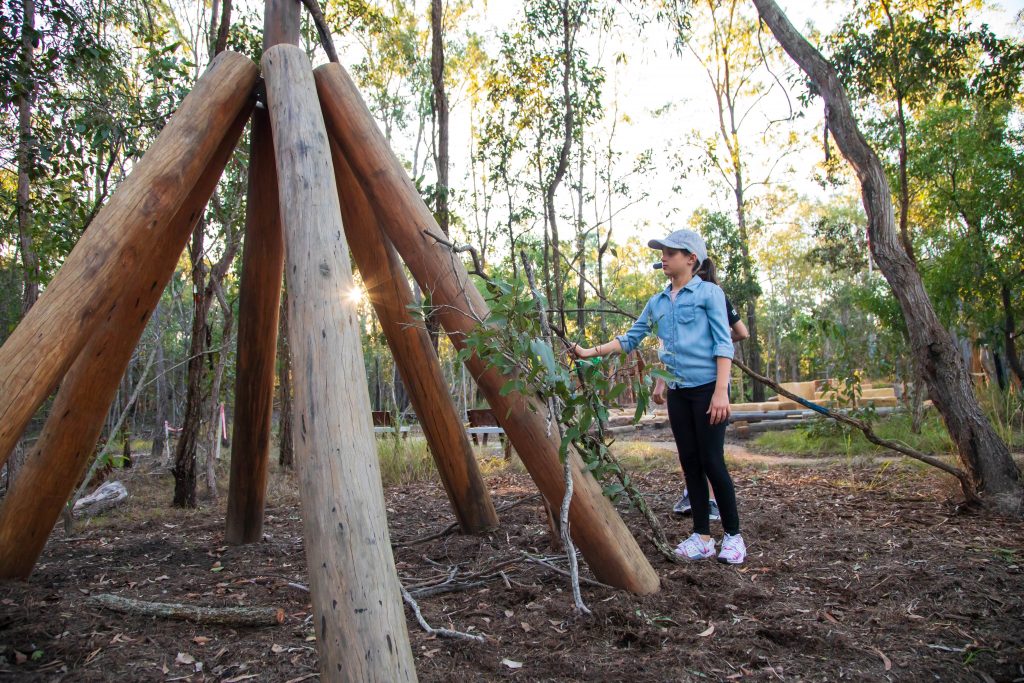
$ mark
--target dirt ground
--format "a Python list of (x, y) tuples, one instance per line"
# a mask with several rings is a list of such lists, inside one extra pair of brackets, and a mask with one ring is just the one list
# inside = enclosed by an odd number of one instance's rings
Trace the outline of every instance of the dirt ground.
[[(641, 598), (594, 585), (582, 589), (592, 615), (575, 617), (566, 577), (533, 560), (564, 568), (565, 560), (552, 548), (540, 503), (533, 498), (501, 513), (502, 528), (481, 538), (446, 535), (426, 541), (453, 521), (442, 490), (429, 482), (387, 490), (392, 540), (402, 582), (415, 592), (428, 624), (487, 636), (485, 645), (427, 636), (406, 609), (419, 678), (424, 681), (545, 680), (673, 681), (678, 680), (941, 680), (1024, 681), (1024, 523), (959, 510), (951, 499), (955, 490), (941, 476), (913, 467), (880, 462), (816, 462), (799, 467), (741, 462), (734, 469), (749, 554), (747, 564), (733, 568), (710, 561), (673, 566), (642, 542), (663, 583), (659, 594)], [(195, 511), (169, 510), (170, 476), (138, 468), (125, 480), (134, 497), (124, 507), (67, 538), (56, 529), (31, 580), (0, 585), (0, 681), (314, 681), (317, 664), (294, 479), (276, 476), (263, 544), (231, 548), (223, 542), (223, 504)], [(266, 606), (284, 608), (284, 625), (260, 628), (212, 626), (112, 613), (88, 601), (101, 592), (148, 600), (215, 606)], [(675, 542), (690, 532), (689, 522), (668, 513), (680, 490), (679, 474), (668, 462), (636, 478)], [(497, 507), (517, 503), (535, 492), (527, 475), (506, 471), (487, 479)], [(628, 524), (640, 538), (645, 526), (639, 515), (619, 505)]]

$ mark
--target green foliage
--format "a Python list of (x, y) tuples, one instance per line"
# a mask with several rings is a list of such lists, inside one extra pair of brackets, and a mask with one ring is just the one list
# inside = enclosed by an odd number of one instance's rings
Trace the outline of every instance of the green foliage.
[[(601, 482), (606, 495), (615, 499), (632, 485), (629, 476), (613, 458), (609, 449), (613, 441), (603, 432), (609, 416), (608, 404), (627, 388), (627, 383), (610, 381), (606, 374), (606, 365), (602, 358), (566, 364), (563, 353), (556, 351), (545, 337), (537, 312), (538, 303), (522, 280), (491, 280), (487, 282), (488, 302), (491, 308), (491, 316), (464, 339), (464, 346), (457, 355), (461, 361), (475, 354), (491, 367), (510, 378), (501, 389), (502, 396), (515, 392), (537, 399), (529, 403), (531, 410), (541, 410), (551, 429), (557, 431), (560, 438), (560, 456), (564, 459), (570, 446), (582, 457), (586, 468)], [(635, 385), (638, 398), (636, 421), (644, 414), (648, 405), (651, 381), (650, 377)]]
[[(760, 449), (778, 453), (814, 456), (829, 455), (840, 455), (848, 457), (885, 454), (887, 450), (869, 442), (859, 430), (831, 429), (819, 427), (816, 423), (834, 422), (826, 418), (815, 418), (811, 425), (805, 428), (766, 432), (758, 436), (753, 443)], [(912, 433), (910, 416), (900, 413), (880, 418), (872, 425), (876, 434), (884, 439), (901, 441), (922, 452), (938, 454), (955, 454), (956, 450), (938, 414), (930, 410), (924, 419), (920, 435)]]

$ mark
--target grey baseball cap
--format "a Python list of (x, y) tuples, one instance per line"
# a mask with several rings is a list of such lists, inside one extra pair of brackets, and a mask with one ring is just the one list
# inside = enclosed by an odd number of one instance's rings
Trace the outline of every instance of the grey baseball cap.
[(680, 229), (659, 240), (650, 240), (647, 245), (653, 249), (659, 249), (668, 248), (685, 250), (696, 255), (701, 264), (707, 259), (707, 249), (705, 241), (700, 234), (692, 230), (686, 229)]

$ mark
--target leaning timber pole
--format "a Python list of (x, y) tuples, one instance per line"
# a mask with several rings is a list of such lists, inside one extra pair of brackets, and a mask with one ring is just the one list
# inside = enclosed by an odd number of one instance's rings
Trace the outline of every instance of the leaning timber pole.
[[(201, 176), (250, 97), (256, 73), (255, 67), (247, 58), (235, 53), (225, 52), (216, 57), (142, 159), (90, 225), (44, 293), (0, 349), (0, 464), (4, 463), (34, 412), (51, 392), (101, 323), (112, 320), (119, 304), (141, 284), (124, 276), (169, 248), (165, 230)], [(159, 279), (150, 277), (144, 286), (157, 288)]]
[(394, 247), (381, 231), (373, 211), (347, 163), (332, 140), (331, 146), (346, 236), (354, 259), (420, 423), (447, 494), (462, 530), (474, 534), (498, 526), (498, 518), (469, 440), (450, 393), (428, 333), (422, 323), (414, 320), (410, 312), (414, 299)]
[[(95, 447), (120, 382), (134, 350), (195, 226), (202, 214), (249, 118), (250, 107), (245, 107), (237, 118), (205, 171), (160, 238), (166, 248), (147, 262), (140, 261), (133, 272), (122, 273), (121, 277), (134, 284), (137, 291), (127, 292), (117, 301), (111, 317), (101, 322), (63, 379), (46, 422), (10, 489), (0, 503), (0, 579), (28, 578), (62, 510), (95, 456)], [(256, 76), (254, 64), (247, 84), (241, 81), (231, 87), (251, 88)]]
[[(262, 541), (272, 424), (276, 353), (284, 254), (277, 178), (269, 113), (259, 106), (252, 117), (245, 231), (240, 288), (236, 364), (235, 408), (232, 430), (231, 466), (225, 527), (225, 541), (234, 545)], [(299, 44), (300, 3), (296, 0), (267, 0), (264, 13), (264, 50), (279, 44)]]
[(929, 396), (942, 416), (951, 437), (956, 444), (960, 459), (971, 474), (978, 492), (988, 494), (997, 506), (1019, 514), (1024, 496), (1024, 484), (1006, 445), (985, 416), (974, 393), (971, 380), (961, 356), (936, 314), (916, 266), (900, 242), (897, 234), (889, 184), (883, 167), (875, 152), (860, 133), (848, 99), (835, 71), (825, 59), (795, 28), (773, 0), (754, 0), (754, 5), (780, 44), (817, 87), (825, 102), (829, 128), (842, 153), (857, 173), (868, 223), (871, 251), (898, 301), (907, 324), (913, 356), (929, 389)]
[(295, 385), (295, 455), (298, 468), (305, 543), (322, 681), (374, 680), (385, 681), (416, 680), (416, 676), (390, 543), (355, 306), (346, 295), (354, 287), (328, 142), (308, 58), (298, 46), (280, 44), (263, 53), (262, 65), (266, 80), (280, 188), (282, 222), (285, 230), (289, 337)]
[[(438, 316), (456, 348), (464, 348), (464, 336), (488, 317), (488, 308), (459, 260), (430, 235), (441, 235), (436, 222), (381, 133), (351, 79), (339, 64), (321, 66), (314, 72), (327, 126), (376, 213), (377, 219), (424, 290), (429, 291), (438, 309)], [(584, 468), (577, 454), (570, 452), (574, 489), (570, 517), (572, 536), (598, 579), (641, 595), (658, 591), (659, 578), (609, 501), (602, 494), (599, 483)], [(553, 506), (559, 507), (565, 489), (557, 436), (548, 429), (539, 406), (532, 410), (527, 397), (514, 392), (502, 397), (501, 390), (509, 379), (492, 369), (488, 369), (476, 355), (466, 362), (539, 489)]]

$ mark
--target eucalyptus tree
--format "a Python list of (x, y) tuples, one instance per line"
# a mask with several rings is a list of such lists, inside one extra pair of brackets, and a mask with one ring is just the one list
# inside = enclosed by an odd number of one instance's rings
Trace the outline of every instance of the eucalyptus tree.
[(1024, 496), (1024, 483), (1007, 447), (981, 409), (963, 361), (948, 332), (942, 327), (915, 264), (902, 247), (896, 227), (889, 185), (881, 162), (860, 131), (851, 106), (834, 68), (792, 25), (773, 0), (753, 0), (760, 14), (780, 44), (807, 75), (825, 101), (829, 126), (842, 153), (857, 173), (868, 223), (871, 252), (892, 288), (908, 328), (911, 350), (929, 389), (930, 396), (943, 419), (976, 491), (998, 508), (1019, 514)]

